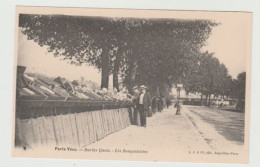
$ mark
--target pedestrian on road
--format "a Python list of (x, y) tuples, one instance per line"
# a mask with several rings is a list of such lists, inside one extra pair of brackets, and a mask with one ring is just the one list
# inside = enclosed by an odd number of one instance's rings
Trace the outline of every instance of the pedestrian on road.
[(162, 112), (163, 108), (163, 104), (162, 97), (159, 97), (157, 101), (158, 103), (158, 112)]
[(150, 93), (149, 93), (145, 90), (148, 88), (144, 85), (141, 85), (140, 88), (141, 92), (137, 99), (139, 112), (140, 114), (141, 126), (147, 127), (146, 126), (146, 116), (149, 110), (151, 110), (151, 100)]
[(151, 103), (149, 108), (146, 113), (146, 117), (152, 117), (153, 113), (152, 112), (152, 98), (151, 98), (149, 89), (146, 89), (146, 93), (149, 94), (150, 99), (150, 103)]
[(138, 106), (138, 100), (137, 100), (140, 94), (140, 92), (137, 86), (135, 86), (132, 88), (133, 96), (132, 101), (134, 105), (133, 107), (134, 111), (133, 116), (133, 124), (139, 126), (140, 126), (140, 116)]
[(157, 100), (156, 96), (153, 96), (152, 101), (152, 111), (154, 115), (157, 111)]
[(181, 104), (178, 100), (177, 103), (176, 102), (174, 106), (176, 109), (176, 115), (181, 115)]

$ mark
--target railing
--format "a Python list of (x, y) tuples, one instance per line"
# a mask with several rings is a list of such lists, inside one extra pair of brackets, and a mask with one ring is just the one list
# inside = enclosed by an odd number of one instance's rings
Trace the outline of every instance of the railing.
[(16, 146), (25, 148), (32, 147), (65, 146), (83, 147), (103, 138), (108, 135), (114, 132), (124, 128), (131, 124), (129, 115), (131, 111), (132, 104), (131, 102), (115, 101), (84, 101), (72, 99), (62, 100), (57, 100), (48, 99), (44, 100), (35, 98), (33, 100), (24, 98), (22, 99), (17, 99), (16, 104), (16, 119), (15, 142)]

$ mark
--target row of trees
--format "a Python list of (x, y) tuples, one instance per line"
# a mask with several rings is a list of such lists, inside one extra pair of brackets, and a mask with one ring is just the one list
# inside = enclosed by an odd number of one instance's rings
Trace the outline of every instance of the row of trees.
[(246, 73), (244, 72), (240, 73), (236, 79), (232, 79), (232, 77), (228, 74), (228, 70), (224, 64), (220, 63), (216, 57), (213, 57), (213, 53), (205, 52), (198, 56), (196, 62), (194, 62), (187, 72), (187, 73), (183, 78), (183, 84), (184, 82), (186, 92), (201, 92), (201, 100), (204, 94), (206, 98), (206, 104), (210, 104), (211, 96), (212, 94), (215, 97), (221, 96), (222, 98), (226, 97), (231, 98), (245, 100), (245, 93)]
[(229, 96), (231, 92), (230, 91), (230, 87), (232, 83), (232, 78), (229, 74), (228, 76), (228, 71), (224, 64), (221, 64), (217, 58), (213, 57), (213, 53), (204, 52), (199, 56), (197, 58), (196, 62), (194, 62), (187, 72), (187, 73), (184, 78), (184, 82), (185, 88), (187, 92), (200, 92), (201, 94), (201, 99), (204, 94), (206, 97), (206, 101), (207, 99), (209, 104), (210, 102), (210, 98), (212, 94), (216, 96), (221, 96), (223, 97), (225, 95)]
[(29, 40), (33, 40), (41, 46), (47, 45), (49, 52), (53, 52), (54, 56), (60, 56), (74, 64), (79, 65), (85, 64), (94, 66), (101, 70), (102, 79), (101, 84), (101, 88), (108, 88), (109, 79), (109, 75), (113, 73), (113, 86), (119, 90), (119, 75), (122, 79), (122, 82), (128, 89), (137, 84), (146, 84), (155, 90), (164, 89), (165, 85), (171, 86), (173, 83), (177, 82), (176, 78), (181, 78), (195, 56), (200, 54), (200, 50), (204, 45), (211, 32), (212, 27), (218, 25), (208, 20), (186, 20), (164, 19), (147, 19), (125, 18), (109, 18), (50, 15), (27, 15), (23, 14), (19, 16), (19, 25), (22, 29), (22, 32), (27, 35)]
[(207, 96), (212, 94), (227, 95), (231, 95), (230, 89), (226, 86), (232, 83), (232, 79), (228, 74), (227, 68), (214, 57), (212, 53), (205, 52), (201, 53), (201, 48), (205, 45), (206, 41), (211, 34), (212, 27), (219, 25), (209, 20), (186, 20), (162, 19), (113, 18), (95, 17), (66, 16), (62, 15), (31, 15), (21, 14), (19, 17), (19, 24), (24, 34), (26, 34), (29, 40), (33, 40), (41, 46), (48, 46), (48, 51), (53, 53), (54, 56), (59, 56), (73, 64), (78, 65), (90, 65), (94, 66), (101, 71), (101, 88), (108, 88), (109, 82), (109, 75), (113, 75), (113, 85), (119, 92), (119, 78), (122, 78), (122, 84), (130, 90), (135, 85), (145, 84), (149, 86), (152, 94), (163, 94), (169, 91), (173, 84), (184, 83), (185, 89), (189, 92), (200, 92)]

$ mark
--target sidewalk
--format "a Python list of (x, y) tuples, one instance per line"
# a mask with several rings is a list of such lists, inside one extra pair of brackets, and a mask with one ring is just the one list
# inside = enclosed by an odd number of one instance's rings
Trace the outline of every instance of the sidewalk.
[[(120, 159), (124, 159), (124, 158), (136, 160), (151, 160), (170, 161), (174, 160), (183, 161), (192, 160), (189, 152), (196, 151), (205, 150), (210, 151), (211, 149), (185, 114), (179, 115), (175, 115), (175, 108), (171, 107), (172, 108), (166, 109), (161, 113), (157, 113), (152, 117), (147, 117), (147, 128), (132, 125), (118, 132), (109, 135), (103, 139), (92, 144), (86, 147), (92, 149), (93, 148), (97, 149), (101, 148), (111, 150), (109, 154), (105, 153), (99, 154), (100, 158), (105, 159)], [(148, 151), (148, 153), (143, 155), (138, 154), (120, 153), (120, 155), (114, 151), (116, 149), (137, 150), (141, 150)], [(98, 155), (94, 154), (93, 153), (93, 157)]]

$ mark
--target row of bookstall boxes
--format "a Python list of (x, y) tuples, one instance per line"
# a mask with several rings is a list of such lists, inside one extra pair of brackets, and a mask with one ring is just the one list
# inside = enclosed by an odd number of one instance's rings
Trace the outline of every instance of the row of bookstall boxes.
[(102, 101), (125, 101), (130, 102), (132, 97), (128, 94), (119, 92), (110, 92), (106, 90), (100, 90), (85, 86), (81, 85), (76, 81), (71, 82), (64, 78), (58, 77), (54, 79), (42, 76), (38, 76), (30, 75), (25, 73), (26, 67), (22, 66), (17, 66), (17, 77), (16, 98), (22, 100), (42, 100), (46, 99), (51, 100), (78, 100), (87, 101), (91, 100)]

